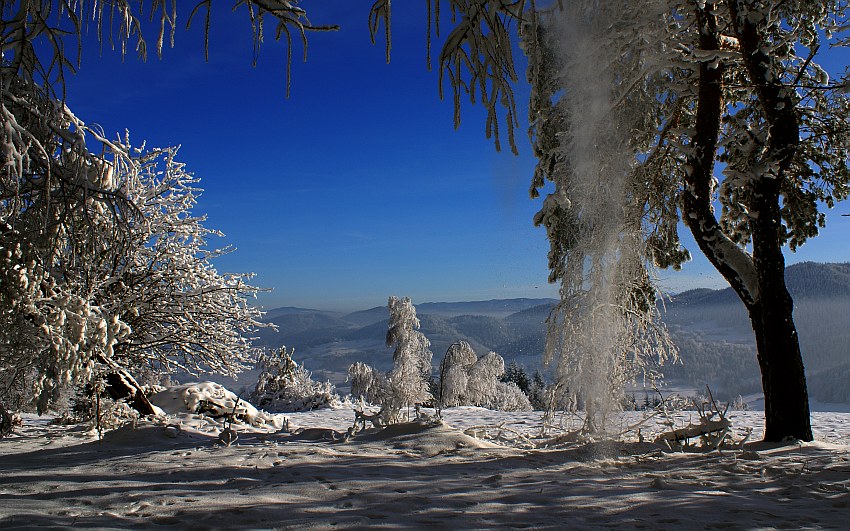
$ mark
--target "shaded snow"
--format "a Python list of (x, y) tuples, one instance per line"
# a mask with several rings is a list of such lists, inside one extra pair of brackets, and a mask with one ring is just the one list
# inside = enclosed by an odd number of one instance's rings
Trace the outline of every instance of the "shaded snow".
[[(37, 417), (25, 416), (23, 428), (0, 442), (0, 528), (57, 527), (212, 529), (390, 527), (398, 528), (595, 527), (678, 529), (695, 525), (740, 528), (845, 528), (850, 499), (850, 413), (813, 413), (817, 443), (779, 447), (755, 445), (746, 450), (693, 454), (663, 452), (654, 445), (627, 441), (541, 451), (499, 447), (470, 438), (461, 431), (467, 427), (503, 424), (532, 435), (541, 428), (541, 413), (500, 413), (469, 407), (447, 409), (444, 425), (433, 427), (409, 424), (342, 443), (315, 438), (300, 439), (272, 428), (237, 424), (238, 446), (215, 446), (216, 421), (187, 414), (156, 423), (143, 423), (111, 432), (101, 442), (79, 429), (51, 425)], [(349, 408), (290, 414), (292, 424), (308, 429), (325, 428), (344, 433), (354, 419)], [(762, 412), (734, 412), (733, 423), (739, 432), (750, 426), (760, 431)], [(626, 427), (641, 419), (634, 413), (621, 420)], [(565, 429), (581, 420), (564, 416)], [(683, 412), (675, 422), (686, 423), (689, 415)], [(644, 424), (646, 435), (659, 426)]]

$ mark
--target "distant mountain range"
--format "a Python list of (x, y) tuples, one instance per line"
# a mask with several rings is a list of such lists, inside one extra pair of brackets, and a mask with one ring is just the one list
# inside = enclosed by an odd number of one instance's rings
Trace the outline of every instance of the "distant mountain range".
[[(745, 309), (730, 287), (722, 290), (696, 289), (677, 294), (665, 301), (664, 319), (679, 347), (683, 364), (665, 368), (665, 374), (671, 381), (701, 388), (707, 384), (725, 396), (760, 391), (760, 380), (751, 328)], [(809, 377), (810, 394), (821, 401), (850, 402), (850, 263), (822, 263), (804, 262), (786, 268), (786, 280), (795, 302), (795, 317)], [(422, 332), (430, 339), (436, 367), (451, 343), (460, 340), (468, 341), (480, 356), (492, 349), (509, 361), (516, 361), (530, 373), (541, 368), (545, 336), (545, 319), (557, 301), (553, 299), (508, 299), (449, 303), (439, 302), (417, 304)], [(258, 345), (272, 347), (284, 345), (295, 348), (295, 358), (313, 372), (315, 377), (343, 385), (348, 365), (361, 360), (383, 370), (390, 369), (393, 353), (384, 343), (388, 319), (387, 307), (378, 307), (346, 314), (299, 308), (287, 307), (269, 310), (263, 319), (279, 326), (278, 332), (266, 329), (259, 333)]]

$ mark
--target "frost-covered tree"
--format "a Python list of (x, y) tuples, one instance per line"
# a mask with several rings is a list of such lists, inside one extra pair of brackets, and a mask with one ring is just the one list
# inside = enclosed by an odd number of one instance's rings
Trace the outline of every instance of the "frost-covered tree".
[[(166, 41), (173, 45), (179, 4), (155, 1), (147, 10), (141, 2), (85, 0), (71, 3), (47, 1), (0, 1), (0, 224), (0, 399), (14, 403), (34, 401), (42, 411), (66, 384), (92, 378), (95, 364), (107, 364), (114, 378), (110, 390), (139, 388), (124, 368), (141, 364), (228, 371), (237, 369), (248, 345), (244, 334), (256, 324), (256, 313), (244, 304), (244, 296), (256, 290), (244, 284), (244, 276), (219, 275), (207, 261), (221, 252), (205, 249), (205, 238), (214, 233), (202, 227), (201, 219), (189, 215), (195, 196), (194, 182), (173, 159), (174, 150), (135, 152), (127, 142), (108, 140), (101, 131), (87, 126), (64, 105), (65, 75), (80, 66), (84, 35), (89, 31), (124, 54), (129, 46), (145, 59), (148, 46), (144, 34), (154, 26), (156, 54), (161, 54)], [(275, 38), (285, 37), (291, 55), (292, 32), (304, 39), (307, 31), (335, 29), (311, 25), (296, 0), (251, 0), (233, 2), (248, 12), (256, 49), (263, 41), (267, 20), (275, 24)], [(183, 20), (205, 17), (205, 34), (209, 36), (211, 3), (203, 0), (182, 16)]]
[(501, 356), (494, 352), (490, 352), (478, 358), (468, 372), (468, 377), (466, 394), (466, 398), (469, 403), (473, 405), (486, 405), (494, 394), (498, 383), (505, 370), (504, 360)]
[[(622, 183), (625, 191), (614, 206), (629, 219), (631, 211), (639, 214), (642, 261), (661, 267), (677, 267), (689, 257), (680, 244), (676, 225), (680, 218), (691, 231), (700, 249), (730, 284), (747, 308), (754, 329), (766, 403), (766, 440), (812, 439), (802, 358), (792, 316), (793, 305), (785, 285), (783, 245), (793, 250), (815, 234), (826, 219), (817, 204), (830, 206), (848, 196), (850, 144), (850, 105), (846, 93), (846, 78), (833, 83), (815, 60), (822, 43), (846, 45), (840, 33), (847, 25), (847, 2), (789, 2), (731, 0), (718, 2), (659, 1), (635, 5), (624, 2), (571, 2), (565, 12), (552, 12), (527, 39), (531, 57), (530, 74), (535, 90), (531, 108), (536, 147), (540, 161), (532, 188), (539, 188), (546, 178), (555, 182), (557, 191), (548, 198), (538, 221), (546, 226), (552, 246), (550, 261), (554, 278), (567, 283), (587, 263), (573, 258), (583, 252), (582, 230), (597, 218), (587, 217), (579, 186), (586, 182)], [(611, 174), (607, 166), (587, 172), (578, 148), (587, 138), (587, 127), (608, 127), (620, 135), (619, 146), (593, 139), (593, 147), (604, 155), (617, 153), (629, 163)], [(608, 89), (602, 100), (581, 97), (588, 80), (576, 70), (588, 55), (605, 68)], [(576, 30), (573, 40), (590, 48), (564, 47), (564, 28)]]
[(460, 405), (465, 403), (469, 378), (469, 371), (477, 361), (477, 357), (471, 346), (465, 341), (459, 341), (450, 345), (440, 365), (439, 395), (437, 399), (440, 408)]
[[(191, 6), (157, 1), (145, 8), (141, 2), (84, 0), (72, 3), (48, 1), (0, 2), (0, 125), (0, 257), (0, 389), (1, 399), (13, 402), (34, 400), (41, 411), (67, 383), (93, 378), (95, 364), (106, 365), (112, 378), (110, 391), (122, 387), (132, 393), (139, 387), (125, 369), (147, 365), (166, 371), (175, 367), (230, 372), (237, 370), (249, 354), (247, 333), (257, 324), (258, 313), (245, 304), (245, 297), (255, 292), (243, 275), (220, 275), (209, 261), (227, 250), (207, 249), (206, 238), (217, 233), (203, 227), (203, 219), (192, 215), (197, 183), (174, 159), (176, 150), (132, 150), (127, 139), (112, 141), (74, 116), (64, 104), (65, 75), (80, 66), (85, 32), (125, 54), (129, 46), (144, 60), (149, 46), (145, 34), (153, 30), (155, 52), (161, 56), (166, 42), (173, 47), (178, 18), (191, 22), (202, 17), (208, 41), (212, 3), (202, 0)], [(300, 36), (306, 48), (306, 32), (336, 28), (312, 25), (297, 0), (242, 0), (232, 3), (247, 12), (257, 54), (271, 21), (276, 39), (285, 38), (291, 63), (292, 35)]]
[(431, 399), (429, 379), (432, 368), (431, 362), (433, 355), (430, 349), (430, 341), (419, 331), (420, 323), (410, 299), (391, 296), (387, 302), (390, 315), (385, 345), (394, 347), (393, 360), (393, 369), (387, 373), (387, 383), (396, 402), (402, 407), (423, 403)]
[[(454, 23), (439, 54), (440, 68), (453, 86), (456, 111), (464, 92), (488, 108), (487, 133), (498, 134), (497, 111), (502, 110), (509, 133), (515, 125), (516, 108), (511, 85), (516, 79), (510, 29), (516, 27), (529, 58), (531, 133), (538, 164), (530, 189), (535, 197), (548, 180), (556, 185), (535, 221), (546, 228), (550, 243), (551, 280), (561, 284), (562, 302), (550, 320), (549, 352), (558, 362), (559, 379), (573, 381), (570, 391), (611, 403), (610, 392), (594, 388), (601, 380), (609, 390), (673, 352), (665, 333), (655, 325), (656, 289), (652, 280), (652, 267), (680, 267), (690, 256), (679, 240), (679, 221), (688, 226), (700, 250), (731, 285), (747, 309), (754, 329), (766, 403), (765, 440), (812, 439), (805, 375), (792, 313), (793, 303), (785, 285), (783, 246), (792, 251), (816, 234), (826, 221), (821, 206), (831, 207), (850, 193), (850, 107), (847, 75), (832, 81), (818, 62), (826, 48), (848, 46), (848, 3), (844, 0), (814, 2), (803, 0), (654, 0), (650, 2), (575, 0), (544, 4), (530, 0), (438, 0), (431, 3), (430, 19), (438, 21), (447, 4)], [(389, 10), (373, 12), (388, 22)]]
[(431, 400), (430, 383), (432, 354), (430, 350), (430, 341), (419, 331), (420, 323), (416, 315), (416, 310), (409, 298), (399, 298), (392, 295), (387, 303), (390, 316), (386, 338), (386, 346), (394, 347), (393, 358), (393, 368), (385, 374), (378, 371), (362, 362), (357, 362), (349, 367), (348, 378), (351, 383), (351, 394), (355, 397), (361, 397), (381, 407), (377, 420), (384, 425), (400, 421), (402, 410)]
[[(225, 251), (207, 250), (206, 239), (218, 233), (202, 226), (203, 219), (192, 215), (198, 183), (174, 158), (174, 149), (144, 151), (132, 148), (127, 139), (110, 141), (73, 115), (67, 107), (40, 88), (17, 77), (5, 78), (0, 113), (3, 164), (0, 174), (0, 275), (0, 391), (11, 404), (31, 401), (43, 411), (66, 385), (94, 378), (96, 364), (108, 368), (110, 390), (122, 389), (132, 395), (139, 388), (127, 371), (147, 366), (165, 370), (176, 368), (237, 372), (250, 352), (249, 332), (259, 325), (259, 312), (247, 305), (246, 297), (256, 292), (241, 275), (219, 275), (209, 261)], [(100, 144), (101, 154), (92, 156), (86, 141)], [(143, 398), (137, 398), (145, 413), (153, 411)]]
[(250, 275), (218, 273), (211, 261), (232, 249), (208, 249), (208, 239), (222, 234), (204, 226), (205, 218), (191, 214), (197, 199), (199, 179), (186, 172), (184, 165), (175, 160), (176, 148), (141, 152), (135, 160), (138, 164), (126, 187), (128, 196), (142, 216), (129, 235), (128, 251), (104, 262), (109, 285), (95, 298), (102, 307), (113, 308), (131, 329), (130, 334), (116, 345), (116, 360), (129, 367), (145, 364), (166, 373), (178, 368), (190, 372), (200, 370), (230, 374), (242, 370), (253, 356), (250, 335), (259, 325), (260, 312), (247, 302), (258, 290), (247, 283)]

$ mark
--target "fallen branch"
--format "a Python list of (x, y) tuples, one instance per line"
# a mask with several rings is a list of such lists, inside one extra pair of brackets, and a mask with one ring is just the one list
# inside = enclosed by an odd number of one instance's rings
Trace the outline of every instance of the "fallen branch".
[[(495, 426), (491, 426), (487, 425), (470, 427), (464, 430), (464, 434), (483, 440), (491, 440), (503, 442), (516, 447), (521, 446), (529, 448), (536, 448), (539, 446), (525, 434), (517, 430), (507, 427), (503, 423)], [(488, 437), (488, 431), (496, 431), (495, 435)], [(513, 438), (504, 436), (504, 433), (514, 434)]]
[(686, 445), (690, 439), (700, 438), (705, 446), (719, 451), (721, 446), (730, 436), (732, 423), (726, 416), (729, 409), (728, 403), (722, 412), (709, 387), (707, 385), (708, 401), (701, 404), (695, 404), (700, 420), (699, 424), (691, 423), (683, 428), (673, 429), (660, 435), (655, 439), (656, 443), (664, 444), (671, 449), (671, 442), (682, 446)]
[[(352, 433), (357, 433), (366, 429), (366, 422), (370, 422), (375, 428), (380, 429), (386, 427), (381, 417), (384, 413), (384, 408), (382, 408), (376, 413), (372, 414), (368, 414), (363, 410), (354, 410), (355, 415), (355, 419), (352, 431)], [(362, 427), (358, 430), (357, 428), (359, 423)]]

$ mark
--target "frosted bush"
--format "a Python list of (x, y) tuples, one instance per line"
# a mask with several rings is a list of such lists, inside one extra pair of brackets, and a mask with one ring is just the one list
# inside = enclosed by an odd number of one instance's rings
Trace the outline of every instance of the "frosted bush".
[(479, 358), (469, 371), (467, 390), (467, 401), (473, 405), (484, 405), (488, 403), (496, 393), (496, 387), (499, 382), (499, 378), (504, 374), (505, 366), (503, 358), (494, 352), (491, 352)]
[(493, 390), (493, 394), (486, 405), (490, 409), (500, 411), (531, 411), (533, 408), (527, 395), (514, 382), (497, 382)]
[(460, 340), (450, 346), (440, 366), (440, 378), (438, 398), (438, 408), (465, 405), (480, 406), (503, 411), (530, 411), (532, 407), (526, 394), (513, 382), (503, 382), (499, 380), (505, 372), (504, 359), (494, 351), (478, 358), (469, 343)]
[(438, 402), (441, 407), (449, 407), (463, 404), (466, 400), (470, 370), (477, 360), (476, 354), (470, 345), (465, 340), (451, 344), (440, 366), (440, 378)]
[(317, 382), (312, 379), (311, 373), (292, 359), (294, 349), (287, 350), (285, 346), (278, 349), (272, 349), (261, 354), (258, 360), (261, 370), (256, 386), (250, 397), (250, 401), (262, 409), (275, 412), (286, 412), (309, 411), (336, 405), (340, 401), (331, 382)]

